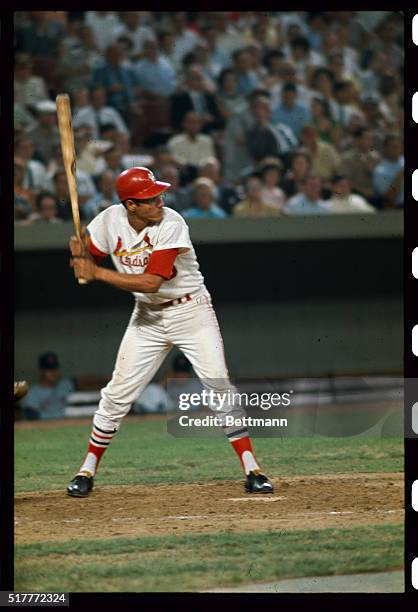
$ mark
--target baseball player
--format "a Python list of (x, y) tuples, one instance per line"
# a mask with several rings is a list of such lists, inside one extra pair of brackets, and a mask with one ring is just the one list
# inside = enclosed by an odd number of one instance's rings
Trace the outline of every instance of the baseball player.
[[(133, 167), (121, 173), (116, 181), (116, 190), (121, 203), (109, 207), (96, 216), (87, 228), (88, 232), (81, 240), (73, 236), (70, 241), (71, 261), (76, 277), (90, 281), (100, 281), (134, 294), (135, 305), (119, 349), (111, 381), (102, 390), (98, 410), (94, 413), (92, 430), (87, 452), (78, 472), (67, 488), (68, 495), (76, 497), (86, 497), (91, 491), (100, 460), (131, 406), (154, 375), (173, 346), (177, 346), (189, 360), (205, 388), (213, 391), (212, 397), (235, 389), (230, 383), (219, 326), (209, 293), (204, 284), (185, 220), (174, 210), (164, 206), (163, 193), (172, 185), (156, 180), (149, 168)], [(254, 455), (247, 428), (237, 425), (230, 425), (227, 415), (242, 419), (246, 414), (241, 407), (224, 401), (216, 414), (223, 421), (225, 433), (239, 457), (246, 476), (245, 490), (250, 493), (272, 493), (274, 487), (261, 470)], [(116, 270), (111, 270), (97, 265), (108, 254), (112, 257)]]

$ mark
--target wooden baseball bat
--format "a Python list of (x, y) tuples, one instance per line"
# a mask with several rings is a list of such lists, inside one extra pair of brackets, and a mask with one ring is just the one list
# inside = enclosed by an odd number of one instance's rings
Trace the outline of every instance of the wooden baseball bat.
[[(56, 100), (58, 123), (64, 166), (67, 178), (74, 225), (76, 235), (81, 241), (81, 228), (76, 179), (76, 159), (72, 121), (70, 99), (68, 94), (58, 94)], [(79, 284), (86, 284), (86, 279), (78, 278)]]

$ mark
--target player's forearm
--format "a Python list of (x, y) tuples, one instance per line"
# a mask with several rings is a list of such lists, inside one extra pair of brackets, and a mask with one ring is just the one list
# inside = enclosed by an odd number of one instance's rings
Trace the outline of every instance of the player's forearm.
[(131, 292), (152, 293), (157, 292), (162, 282), (162, 278), (152, 274), (129, 274), (117, 272), (106, 268), (96, 267), (95, 279), (109, 284), (119, 289)]

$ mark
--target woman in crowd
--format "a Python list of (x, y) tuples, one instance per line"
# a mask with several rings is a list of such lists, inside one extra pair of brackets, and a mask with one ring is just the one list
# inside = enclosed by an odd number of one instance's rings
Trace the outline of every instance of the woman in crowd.
[(264, 203), (270, 206), (275, 210), (283, 214), (285, 208), (286, 198), (285, 194), (279, 186), (282, 176), (283, 166), (280, 160), (273, 158), (268, 158), (260, 163), (260, 167), (262, 186), (261, 196)]
[(283, 180), (281, 186), (288, 199), (289, 198), (296, 194), (299, 190), (298, 186), (301, 181), (306, 179), (311, 170), (311, 159), (309, 153), (299, 150), (294, 153), (291, 160), (291, 166), (285, 175)]

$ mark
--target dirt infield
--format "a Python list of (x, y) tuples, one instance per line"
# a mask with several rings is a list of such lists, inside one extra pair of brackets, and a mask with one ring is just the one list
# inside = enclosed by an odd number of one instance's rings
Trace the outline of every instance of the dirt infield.
[(99, 481), (92, 495), (86, 499), (69, 498), (64, 490), (17, 494), (15, 498), (15, 538), (17, 544), (47, 541), (64, 541), (83, 538), (94, 539), (118, 536), (173, 535), (197, 533), (225, 533), (264, 530), (287, 530), (313, 528), (345, 527), (403, 522), (403, 473), (363, 473), (273, 478), (276, 494), (255, 496), (244, 493), (242, 482), (230, 481), (144, 486), (101, 486)]

